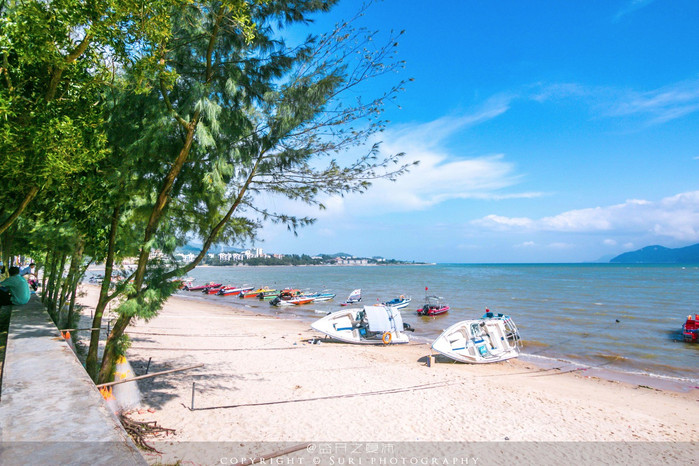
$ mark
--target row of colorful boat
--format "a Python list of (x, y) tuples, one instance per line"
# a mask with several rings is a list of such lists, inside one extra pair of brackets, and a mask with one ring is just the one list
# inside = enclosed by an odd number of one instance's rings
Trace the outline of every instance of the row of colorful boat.
[[(202, 285), (193, 286), (192, 281), (184, 280), (182, 288), (186, 291), (200, 291), (207, 294), (223, 296), (238, 296), (242, 299), (255, 297), (261, 300), (270, 300), (270, 304), (276, 306), (301, 305), (332, 300), (336, 295), (332, 293), (322, 292), (303, 292), (299, 289), (291, 289), (277, 290), (264, 287), (256, 289), (251, 286), (225, 286), (221, 283), (210, 282)], [(443, 302), (443, 298), (436, 296), (426, 296), (424, 306), (417, 310), (417, 314), (423, 316), (435, 316), (448, 312), (449, 306)], [(398, 297), (379, 304), (399, 309), (404, 309), (412, 302), (411, 298), (402, 295)], [(345, 306), (361, 302), (361, 289), (354, 289), (345, 302), (339, 304)]]

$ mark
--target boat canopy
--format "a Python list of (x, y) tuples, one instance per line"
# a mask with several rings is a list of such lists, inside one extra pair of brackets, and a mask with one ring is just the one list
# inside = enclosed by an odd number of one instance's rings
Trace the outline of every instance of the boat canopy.
[(389, 332), (403, 329), (403, 324), (400, 312), (391, 307), (377, 306), (364, 306), (364, 310), (369, 326), (369, 330), (373, 332)]

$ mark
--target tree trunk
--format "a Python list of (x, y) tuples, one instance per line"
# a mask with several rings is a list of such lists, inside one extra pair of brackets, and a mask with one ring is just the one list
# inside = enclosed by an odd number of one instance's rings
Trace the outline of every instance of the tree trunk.
[(63, 274), (67, 257), (66, 253), (60, 254), (59, 264), (54, 277), (54, 283), (51, 294), (49, 305), (49, 314), (53, 314), (54, 322), (58, 324), (58, 318), (60, 311), (60, 304), (58, 301), (60, 298), (60, 289), (63, 278)]
[[(68, 275), (66, 279), (60, 302), (63, 303), (67, 302), (68, 295), (74, 295), (77, 284), (79, 278), (78, 274), (83, 258), (84, 241), (80, 238), (78, 238), (75, 250), (72, 257)], [(68, 327), (72, 325), (72, 305), (68, 310), (66, 318)]]
[(42, 298), (44, 305), (48, 308), (51, 300), (51, 296), (54, 284), (55, 276), (59, 258), (59, 253), (57, 249), (52, 251), (51, 256), (49, 268), (47, 281)]
[(116, 351), (118, 341), (124, 333), (131, 320), (131, 316), (120, 315), (106, 341), (101, 367), (98, 377), (98, 384), (110, 381), (116, 361), (118, 355)]
[(98, 301), (93, 319), (90, 343), (86, 360), (86, 369), (92, 380), (96, 382), (99, 370), (98, 357), (98, 352), (103, 313), (110, 300), (109, 293), (109, 285), (112, 277), (115, 251), (115, 244), (120, 214), (120, 205), (117, 205), (113, 211), (108, 244), (107, 256), (105, 262), (105, 267), (104, 278), (101, 287)]

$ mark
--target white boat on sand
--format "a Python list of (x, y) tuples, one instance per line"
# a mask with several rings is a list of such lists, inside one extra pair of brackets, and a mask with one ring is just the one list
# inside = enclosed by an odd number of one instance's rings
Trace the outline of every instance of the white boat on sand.
[(404, 324), (399, 310), (391, 307), (379, 306), (364, 306), (363, 309), (345, 309), (331, 313), (310, 325), (313, 329), (339, 341), (360, 344), (392, 344), (409, 343), (409, 338), (404, 330), (410, 331), (414, 330), (408, 324)]
[(481, 319), (461, 321), (447, 328), (432, 344), (432, 349), (456, 361), (468, 363), (489, 363), (502, 361), (518, 356), (521, 342), (517, 328), (509, 316), (487, 312)]

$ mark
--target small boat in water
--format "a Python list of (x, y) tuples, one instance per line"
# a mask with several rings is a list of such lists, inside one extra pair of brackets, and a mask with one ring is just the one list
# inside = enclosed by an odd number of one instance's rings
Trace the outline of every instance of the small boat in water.
[(220, 289), (220, 290), (217, 294), (222, 296), (237, 295), (243, 292), (251, 291), (255, 287), (249, 286), (243, 286), (239, 287), (231, 286), (227, 286), (229, 287), (224, 287)]
[(487, 310), (486, 314), (480, 319), (461, 321), (447, 328), (432, 344), (432, 349), (454, 360), (461, 362), (482, 364), (502, 361), (519, 356), (521, 341), (518, 330), (511, 318), (506, 315), (493, 313)]
[(358, 344), (400, 344), (409, 342), (409, 337), (404, 331), (413, 331), (411, 326), (403, 323), (401, 315), (397, 308), (382, 306), (364, 306), (363, 309), (345, 309), (331, 313), (310, 325), (313, 329), (339, 341)]
[(442, 297), (434, 296), (426, 296), (424, 306), (416, 312), (420, 316), (434, 316), (443, 314), (449, 311), (450, 307), (445, 303)]
[(259, 297), (259, 294), (268, 292), (276, 294), (278, 290), (272, 290), (267, 287), (263, 287), (255, 290), (250, 290), (241, 292), (239, 295), (241, 299), (248, 298)]
[(276, 297), (270, 301), (270, 305), (277, 306), (287, 305), (291, 305), (294, 303), (289, 303), (289, 301), (301, 295), (301, 291), (298, 289), (285, 289)]
[(341, 306), (345, 306), (353, 304), (360, 302), (362, 298), (361, 295), (361, 289), (355, 289), (350, 294), (346, 301), (340, 304)]
[(682, 326), (682, 330), (685, 342), (699, 342), (699, 314), (694, 315), (688, 315), (686, 322)]
[(186, 291), (202, 291), (209, 288), (214, 287), (220, 287), (223, 285), (220, 283), (209, 282), (209, 283), (202, 285), (195, 286), (187, 285), (186, 285), (182, 288)]
[(322, 302), (332, 300), (336, 295), (332, 293), (313, 293), (305, 296), (309, 297), (313, 297), (313, 302)]
[(284, 301), (281, 302), (282, 305), (300, 305), (309, 304), (313, 302), (314, 302), (315, 298), (313, 296), (305, 295), (299, 295), (288, 300)]
[(400, 295), (399, 297), (391, 300), (381, 304), (383, 305), (393, 307), (397, 309), (402, 309), (406, 307), (410, 304), (411, 300), (411, 298), (407, 298), (403, 295)]
[(220, 294), (221, 290), (227, 288), (219, 284), (218, 284), (203, 289), (202, 292), (206, 294)]
[(261, 300), (272, 299), (278, 296), (280, 292), (277, 290), (266, 290), (258, 294), (257, 297)]

